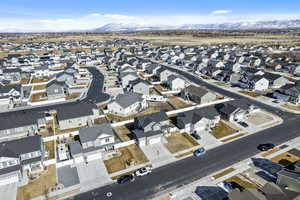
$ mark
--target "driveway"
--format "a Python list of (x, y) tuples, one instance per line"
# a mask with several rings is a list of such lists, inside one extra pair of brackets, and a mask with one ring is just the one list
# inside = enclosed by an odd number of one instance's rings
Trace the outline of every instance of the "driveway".
[(78, 174), (82, 190), (88, 190), (97, 187), (112, 183), (112, 181), (109, 176), (102, 160), (98, 159), (97, 160), (91, 161), (87, 164), (84, 163), (76, 164)]
[(0, 186), (0, 191), (1, 197), (0, 199), (7, 200), (14, 200), (16, 199), (17, 191), (17, 187), (18, 183), (13, 183), (11, 184)]
[(149, 145), (145, 146), (142, 146), (141, 148), (151, 163), (152, 163), (153, 167), (159, 167), (166, 164), (170, 162), (174, 162), (176, 160), (175, 158), (162, 143), (158, 143), (156, 144)]

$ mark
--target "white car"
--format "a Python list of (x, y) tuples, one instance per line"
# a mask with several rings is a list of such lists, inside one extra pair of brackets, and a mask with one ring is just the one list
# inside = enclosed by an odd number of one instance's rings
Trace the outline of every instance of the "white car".
[(149, 167), (144, 167), (142, 168), (141, 168), (135, 172), (135, 175), (138, 176), (143, 176), (151, 173), (151, 168)]

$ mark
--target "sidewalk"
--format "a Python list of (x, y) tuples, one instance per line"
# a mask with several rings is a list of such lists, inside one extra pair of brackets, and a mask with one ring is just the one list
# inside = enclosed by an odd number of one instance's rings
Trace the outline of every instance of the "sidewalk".
[[(178, 188), (174, 188), (159, 194), (154, 198), (152, 199), (159, 199), (159, 198), (168, 196), (173, 200), (181, 200), (186, 198), (190, 198), (192, 200), (197, 200), (200, 198), (193, 192), (195, 191), (197, 186), (215, 186), (219, 185), (225, 180), (231, 177), (244, 172), (251, 168), (250, 164), (252, 163), (251, 158), (263, 158), (270, 159), (281, 154), (290, 150), (296, 148), (300, 149), (300, 137), (298, 137), (294, 139), (280, 145), (280, 146), (284, 145), (288, 146), (287, 147), (271, 154), (265, 157), (260, 156), (266, 152), (261, 152), (250, 158), (244, 160), (240, 162), (236, 163), (229, 167), (213, 173), (196, 181), (186, 185), (184, 185)], [(217, 174), (224, 171), (230, 168), (234, 168), (235, 170), (227, 174), (216, 179), (213, 178), (213, 175)]]

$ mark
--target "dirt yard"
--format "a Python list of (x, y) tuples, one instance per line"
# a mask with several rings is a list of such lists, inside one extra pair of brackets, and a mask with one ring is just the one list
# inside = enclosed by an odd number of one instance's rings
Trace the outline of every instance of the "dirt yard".
[(249, 115), (246, 119), (246, 121), (247, 121), (255, 125), (260, 125), (271, 121), (275, 119), (270, 115), (260, 111), (261, 112), (256, 112)]
[(126, 163), (132, 163), (133, 165), (137, 165), (145, 163), (149, 161), (143, 152), (138, 146), (134, 144), (135, 145), (131, 145), (117, 149), (119, 150), (121, 154), (120, 155), (104, 161), (104, 163), (107, 169), (108, 173), (112, 173), (126, 169)]
[(242, 90), (238, 92), (252, 97), (257, 97), (261, 96), (261, 95), (255, 92), (250, 91), (246, 91)]
[(122, 126), (114, 127), (114, 129), (116, 133), (121, 139), (123, 141), (129, 141), (131, 139), (130, 135), (132, 134), (130, 125), (124, 125)]
[(181, 98), (173, 96), (174, 97), (169, 97), (168, 99), (170, 103), (178, 109), (189, 107), (192, 105), (190, 104), (189, 104), (183, 101)]
[(46, 93), (44, 92), (40, 92), (42, 93), (38, 93), (32, 94), (31, 98), (31, 102), (36, 102), (45, 101), (48, 99), (45, 97)]
[(280, 164), (284, 166), (286, 166), (299, 160), (300, 160), (300, 158), (297, 156), (291, 153), (287, 152), (283, 153), (272, 158), (271, 159), (272, 161)]
[(200, 145), (187, 134), (185, 133), (172, 133), (171, 136), (167, 137), (166, 138), (168, 142), (167, 144), (164, 144), (171, 153), (176, 153), (184, 150), (189, 149), (195, 146), (196, 146)]
[(45, 194), (47, 193), (48, 189), (52, 186), (57, 183), (56, 180), (56, 166), (54, 165), (49, 165), (48, 168), (48, 170), (37, 179), (23, 187), (19, 187), (17, 193), (17, 200), (29, 200)]
[(299, 106), (286, 104), (282, 106), (284, 107), (291, 110), (300, 111), (300, 106), (298, 105)]
[(221, 120), (218, 125), (214, 128), (213, 129), (211, 134), (216, 138), (219, 139), (224, 137), (227, 136), (231, 135), (237, 132), (237, 130), (229, 126), (225, 121)]
[(35, 85), (34, 87), (33, 85), (33, 90), (42, 90), (46, 89), (46, 86), (44, 85)]

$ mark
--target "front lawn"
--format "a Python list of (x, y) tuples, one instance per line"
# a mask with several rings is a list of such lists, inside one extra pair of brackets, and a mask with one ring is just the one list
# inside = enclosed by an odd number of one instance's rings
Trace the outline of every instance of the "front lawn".
[(54, 165), (49, 165), (48, 168), (48, 170), (37, 179), (24, 186), (18, 188), (17, 195), (17, 200), (29, 200), (38, 197), (47, 193), (49, 188), (52, 186), (57, 183), (56, 178), (56, 166)]
[[(123, 170), (129, 167), (130, 166), (131, 167), (148, 162), (150, 162), (149, 161), (143, 152), (137, 145), (133, 144), (125, 147), (119, 148), (120, 155), (118, 155), (110, 159), (104, 161), (104, 163), (106, 167), (109, 174)], [(129, 165), (132, 164), (131, 166)]]
[(168, 142), (169, 143), (165, 144), (166, 148), (172, 153), (176, 153), (184, 150), (189, 149), (195, 146), (196, 146), (200, 145), (187, 134), (185, 133), (173, 133), (168, 137), (166, 137), (166, 138)]
[(214, 127), (211, 134), (216, 138), (219, 139), (237, 132), (237, 130), (232, 128), (223, 121), (222, 120), (216, 125), (218, 126)]

